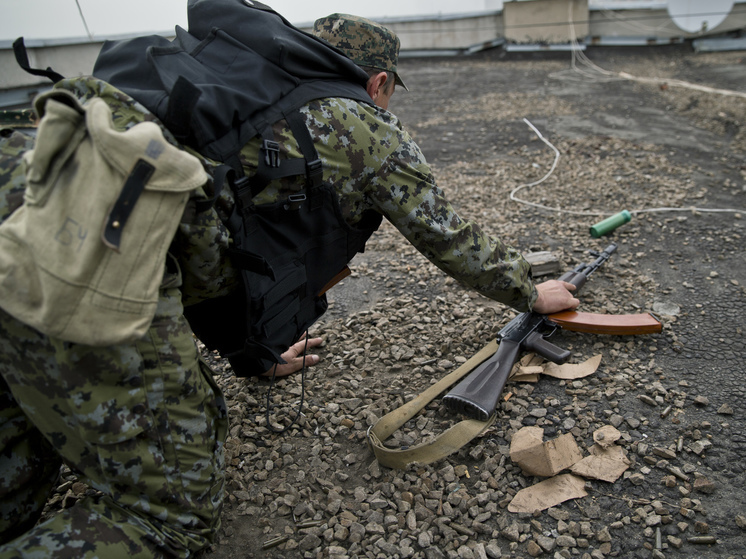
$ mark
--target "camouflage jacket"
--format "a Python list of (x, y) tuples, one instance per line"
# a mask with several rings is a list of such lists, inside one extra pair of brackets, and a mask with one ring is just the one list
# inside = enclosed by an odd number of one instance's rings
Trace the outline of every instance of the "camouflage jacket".
[[(537, 296), (530, 274), (530, 266), (515, 249), (485, 234), (477, 224), (461, 218), (438, 187), (420, 149), (393, 114), (377, 107), (342, 98), (327, 98), (313, 101), (301, 108), (323, 164), (323, 180), (335, 186), (343, 216), (354, 226), (368, 209), (382, 214), (428, 259), (446, 273), (488, 297), (521, 311), (529, 310)], [(179, 263), (180, 277), (185, 305), (226, 294), (238, 286), (238, 276), (226, 254), (231, 241), (219, 214), (229, 215), (233, 202), (230, 192), (223, 192), (215, 210), (197, 213), (193, 204), (188, 207), (172, 248), (172, 257)], [(98, 96), (111, 106), (116, 126), (125, 129), (142, 121), (156, 119), (143, 106), (107, 83), (94, 78), (77, 78), (60, 81), (56, 86), (68, 89), (82, 99)], [(303, 176), (272, 181), (253, 201), (257, 204), (273, 202), (305, 187)], [(275, 139), (280, 145), (280, 157), (302, 157), (299, 148), (284, 120), (274, 124)], [(248, 176), (254, 175), (262, 138), (256, 137), (246, 144), (241, 153), (241, 161)], [(207, 193), (197, 192), (194, 199), (205, 198)]]
[[(383, 215), (428, 259), (447, 274), (490, 298), (524, 312), (535, 303), (536, 294), (530, 274), (530, 266), (515, 249), (488, 235), (475, 223), (461, 218), (438, 187), (422, 152), (395, 115), (377, 107), (342, 98), (326, 98), (312, 101), (301, 109), (323, 164), (325, 182), (333, 184), (338, 195), (342, 212), (350, 225), (359, 221), (366, 210), (373, 210)], [(285, 179), (273, 182), (253, 200), (256, 204), (267, 203), (304, 188), (301, 178), (295, 181)], [(298, 146), (285, 122), (281, 121), (274, 125), (275, 140), (280, 143), (281, 157), (301, 157)], [(243, 148), (240, 158), (248, 175), (255, 173), (261, 139), (256, 137)]]

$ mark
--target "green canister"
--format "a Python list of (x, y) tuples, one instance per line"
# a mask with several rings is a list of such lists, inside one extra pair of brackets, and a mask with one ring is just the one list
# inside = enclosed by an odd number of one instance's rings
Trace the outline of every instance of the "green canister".
[(624, 210), (595, 224), (590, 227), (590, 233), (592, 237), (597, 238), (609, 233), (616, 229), (618, 227), (630, 221), (631, 219), (630, 211)]

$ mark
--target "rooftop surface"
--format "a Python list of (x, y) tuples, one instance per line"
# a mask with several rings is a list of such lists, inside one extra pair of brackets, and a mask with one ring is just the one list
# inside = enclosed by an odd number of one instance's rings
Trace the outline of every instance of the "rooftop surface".
[[(214, 557), (491, 557), (563, 556), (594, 557), (743, 557), (746, 441), (743, 409), (745, 348), (744, 335), (746, 264), (743, 248), (746, 201), (746, 58), (743, 52), (696, 54), (685, 45), (636, 49), (591, 48), (573, 67), (569, 54), (507, 54), (498, 49), (462, 59), (404, 60), (400, 70), (411, 91), (395, 93), (390, 107), (420, 143), (441, 185), (460, 213), (524, 252), (555, 251), (566, 270), (615, 241), (619, 252), (583, 289), (581, 311), (617, 314), (655, 312), (665, 324), (662, 334), (627, 337), (560, 332), (552, 342), (573, 352), (573, 363), (601, 353), (602, 363), (595, 375), (572, 382), (543, 377), (537, 384), (509, 383), (494, 426), (448, 459), (402, 472), (379, 467), (364, 440), (367, 427), (429, 386), (490, 341), (514, 313), (452, 282), (412, 249), (391, 226), (384, 226), (353, 266), (353, 276), (331, 292), (332, 310), (315, 331), (327, 339), (320, 364), (308, 374), (302, 425), (275, 439), (263, 427), (267, 383), (235, 380), (222, 362), (214, 362), (234, 410), (229, 491), (233, 494)], [(518, 490), (541, 481), (523, 474), (507, 455), (511, 438), (521, 426), (541, 425), (547, 439), (570, 432), (586, 455), (595, 430), (609, 424), (617, 426), (630, 467), (617, 482), (587, 481), (589, 495), (532, 515), (510, 514), (505, 507)], [(420, 443), (452, 425), (456, 419), (436, 400), (394, 437), (393, 447)], [(302, 380), (281, 381), (272, 419), (281, 423), (295, 416)], [(634, 218), (605, 238), (593, 239), (588, 226), (626, 208)], [(660, 80), (649, 83), (619, 78), (618, 73)], [(540, 139), (524, 118), (560, 153)], [(261, 544), (282, 541), (264, 552)]]
[[(441, 378), (490, 342), (515, 313), (447, 279), (386, 223), (352, 265), (353, 275), (330, 292), (331, 310), (312, 333), (325, 337), (321, 363), (306, 373), (276, 383), (270, 421), (287, 424), (295, 415), (304, 389), (303, 415), (285, 436), (271, 435), (264, 419), (268, 382), (235, 378), (226, 361), (207, 354), (230, 405), (232, 428), (228, 443), (228, 498), (224, 525), (208, 558), (410, 557), (414, 558), (581, 557), (741, 558), (746, 548), (746, 499), (745, 374), (746, 261), (743, 249), (746, 195), (746, 52), (694, 54), (687, 45), (643, 48), (591, 48), (573, 65), (570, 53), (506, 53), (497, 48), (466, 58), (402, 60), (400, 71), (411, 92), (397, 91), (390, 106), (421, 146), (441, 186), (461, 215), (524, 252), (554, 251), (565, 270), (589, 259), (589, 251), (617, 242), (618, 251), (581, 291), (582, 311), (616, 314), (654, 312), (664, 323), (662, 334), (628, 337), (559, 332), (551, 341), (572, 351), (571, 363), (602, 355), (601, 366), (592, 376), (568, 382), (544, 376), (534, 384), (509, 382), (494, 425), (460, 451), (439, 462), (398, 471), (380, 467), (366, 443), (367, 427)], [(612, 424), (630, 467), (616, 482), (586, 481), (588, 495), (533, 514), (513, 514), (506, 509), (516, 492), (542, 480), (525, 474), (507, 456), (511, 439), (522, 426), (542, 426), (547, 440), (569, 432), (586, 455), (597, 429)], [(427, 440), (458, 420), (437, 399), (388, 441), (397, 449)], [(633, 219), (601, 239), (591, 238), (588, 226), (626, 208)]]

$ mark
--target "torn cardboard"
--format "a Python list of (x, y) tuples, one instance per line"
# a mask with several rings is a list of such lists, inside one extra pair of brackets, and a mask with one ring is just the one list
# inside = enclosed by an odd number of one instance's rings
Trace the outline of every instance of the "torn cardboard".
[(632, 462), (626, 457), (623, 447), (617, 446), (603, 447), (595, 443), (590, 449), (591, 455), (572, 465), (570, 469), (572, 473), (589, 479), (595, 479), (612, 483), (616, 481), (629, 467)]
[[(523, 427), (513, 435), (510, 447), (510, 456), (513, 462), (520, 466), (524, 473), (530, 475), (545, 476), (549, 478), (533, 486), (519, 491), (508, 506), (509, 512), (526, 512), (530, 513), (552, 507), (567, 500), (587, 496), (582, 478), (599, 480), (613, 483), (628, 469), (631, 463), (622, 447), (614, 444), (621, 436), (620, 432), (610, 424), (595, 431), (592, 436), (596, 442), (590, 449), (590, 456), (583, 458), (580, 450), (571, 434), (566, 434), (549, 441), (543, 442), (544, 428), (533, 426)], [(565, 469), (570, 469), (571, 474), (555, 475)]]
[(545, 365), (543, 374), (557, 378), (568, 380), (579, 379), (593, 374), (598, 368), (600, 364), (602, 356), (599, 354), (581, 363), (577, 364), (568, 364), (558, 365), (550, 362)]
[(612, 425), (607, 425), (594, 431), (593, 436), (594, 442), (598, 445), (604, 448), (608, 448), (621, 438), (621, 432)]
[(587, 496), (584, 479), (570, 474), (563, 474), (543, 481), (533, 486), (520, 490), (508, 505), (508, 511), (516, 513), (532, 513), (550, 508), (568, 500)]
[(551, 477), (568, 468), (581, 460), (583, 456), (572, 435), (568, 433), (549, 441), (543, 442), (544, 429), (540, 427), (530, 426), (522, 428), (514, 434), (511, 440), (510, 451), (511, 460), (518, 465), (525, 474), (544, 477)]
[(564, 364), (560, 365), (549, 362), (544, 362), (544, 358), (532, 353), (525, 356), (515, 364), (508, 379), (514, 382), (529, 382), (533, 383), (538, 382), (540, 374), (566, 380), (572, 380), (588, 376), (596, 371), (600, 364), (602, 356), (599, 354), (579, 364)]

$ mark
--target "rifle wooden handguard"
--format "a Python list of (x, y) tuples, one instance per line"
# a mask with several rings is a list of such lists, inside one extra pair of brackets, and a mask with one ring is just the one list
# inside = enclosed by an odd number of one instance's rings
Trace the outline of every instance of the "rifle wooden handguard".
[(570, 311), (564, 311), (547, 315), (547, 319), (567, 330), (587, 333), (617, 335), (636, 335), (662, 332), (662, 324), (656, 317), (649, 313), (632, 314), (622, 315), (600, 314)]

